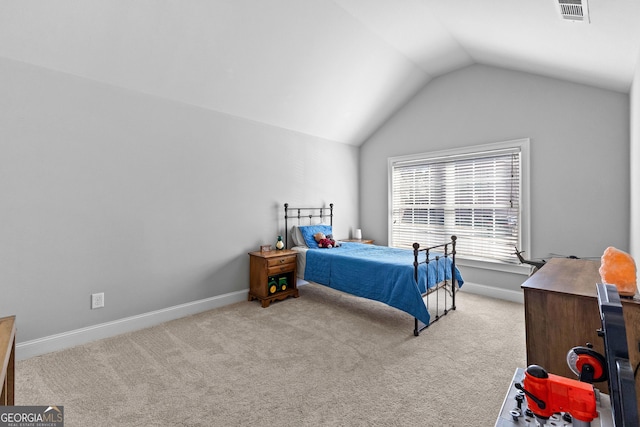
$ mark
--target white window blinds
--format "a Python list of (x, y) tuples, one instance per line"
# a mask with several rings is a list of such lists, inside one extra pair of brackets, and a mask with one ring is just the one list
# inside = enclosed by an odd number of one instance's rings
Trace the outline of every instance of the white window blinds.
[(440, 244), (453, 235), (458, 236), (457, 254), (465, 258), (512, 263), (517, 260), (513, 255), (515, 245), (521, 247), (521, 147), (515, 146), (505, 148), (482, 151), (459, 153), (452, 155), (405, 159), (390, 159), (390, 181), (391, 211), (390, 246), (410, 248), (415, 241), (424, 246)]

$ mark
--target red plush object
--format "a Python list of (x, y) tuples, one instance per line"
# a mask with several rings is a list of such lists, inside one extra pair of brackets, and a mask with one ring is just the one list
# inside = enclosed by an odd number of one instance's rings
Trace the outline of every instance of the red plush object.
[(332, 237), (331, 235), (325, 236), (323, 233), (319, 232), (315, 234), (314, 233), (314, 238), (318, 243), (318, 247), (323, 248), (329, 248), (336, 247), (340, 246)]
[(335, 242), (330, 239), (326, 238), (323, 239), (322, 239), (318, 242), (318, 246), (321, 248), (331, 248), (334, 246)]

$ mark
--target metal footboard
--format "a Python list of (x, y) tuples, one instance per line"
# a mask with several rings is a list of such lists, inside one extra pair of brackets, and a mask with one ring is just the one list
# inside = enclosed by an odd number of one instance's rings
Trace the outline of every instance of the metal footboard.
[[(429, 288), (429, 283), (426, 284), (426, 291), (422, 294), (423, 300), (426, 298), (425, 304), (428, 312), (430, 308), (430, 298), (434, 295), (435, 303), (435, 314), (431, 316), (429, 324), (425, 324), (414, 318), (414, 335), (417, 336), (425, 329), (445, 315), (450, 311), (456, 309), (455, 298), (457, 288), (456, 271), (456, 242), (457, 238), (454, 234), (449, 242), (425, 248), (421, 248), (419, 243), (413, 243), (414, 257), (414, 278), (418, 284), (419, 264), (427, 264), (431, 262), (436, 262), (436, 284)], [(444, 277), (439, 277), (440, 271), (437, 264), (441, 258), (448, 258), (451, 257), (451, 279), (447, 281), (445, 272), (443, 272)], [(437, 255), (432, 259), (430, 259), (430, 252), (436, 249), (442, 249), (443, 255)], [(421, 253), (424, 253), (425, 259), (420, 261)], [(442, 309), (441, 307), (440, 294), (443, 294)], [(446, 298), (449, 294), (450, 298)]]

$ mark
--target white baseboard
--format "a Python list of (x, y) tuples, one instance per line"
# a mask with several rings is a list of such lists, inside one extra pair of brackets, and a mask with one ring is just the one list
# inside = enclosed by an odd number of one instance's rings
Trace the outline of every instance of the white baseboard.
[[(149, 327), (168, 321), (195, 314), (246, 300), (248, 289), (170, 307), (163, 309), (96, 325), (19, 343), (16, 346), (16, 360), (22, 360), (39, 355), (61, 350), (90, 342)], [(508, 290), (474, 283), (465, 282), (460, 290), (462, 291), (519, 303), (523, 303), (523, 295), (521, 291)]]
[(473, 283), (465, 282), (460, 289), (460, 291), (466, 292), (509, 301), (524, 304), (524, 299), (522, 291), (517, 291), (499, 288)]
[(247, 289), (174, 306), (146, 313), (96, 325), (23, 342), (16, 345), (16, 360), (23, 360), (35, 356), (72, 347), (93, 341), (153, 326), (165, 322), (238, 302), (247, 300)]

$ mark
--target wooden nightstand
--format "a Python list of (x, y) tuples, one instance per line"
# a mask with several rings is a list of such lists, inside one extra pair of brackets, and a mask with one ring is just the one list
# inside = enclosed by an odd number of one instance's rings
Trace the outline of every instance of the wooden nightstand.
[(250, 288), (248, 299), (250, 301), (257, 299), (261, 301), (262, 307), (268, 307), (272, 301), (278, 300), (282, 300), (290, 296), (297, 298), (299, 294), (296, 283), (297, 255), (295, 251), (285, 249), (283, 250), (273, 250), (264, 252), (258, 251), (249, 253), (250, 259)]
[(342, 239), (338, 241), (347, 242), (351, 242), (367, 244), (373, 244), (375, 240), (371, 239), (358, 239), (353, 238), (349, 239)]

